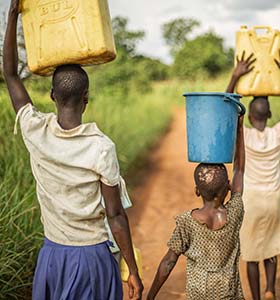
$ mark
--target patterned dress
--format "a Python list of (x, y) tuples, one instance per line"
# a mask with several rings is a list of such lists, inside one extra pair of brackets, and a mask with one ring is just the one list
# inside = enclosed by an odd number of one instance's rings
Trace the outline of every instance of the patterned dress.
[(239, 232), (242, 222), (244, 212), (242, 198), (239, 193), (234, 193), (226, 204), (227, 216), (226, 224), (220, 230), (212, 230), (207, 227), (206, 224), (202, 224), (195, 220), (191, 215), (192, 211), (188, 211), (176, 218), (176, 227), (168, 243), (168, 247), (178, 255), (183, 254), (187, 257), (186, 288), (187, 299), (194, 300), (239, 300), (244, 299), (241, 286), (238, 267), (240, 251)]

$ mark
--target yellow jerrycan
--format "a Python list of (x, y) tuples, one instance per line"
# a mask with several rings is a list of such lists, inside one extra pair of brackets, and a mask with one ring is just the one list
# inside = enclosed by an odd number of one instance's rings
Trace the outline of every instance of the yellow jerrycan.
[(280, 70), (274, 61), (275, 57), (279, 61), (280, 37), (280, 30), (274, 30), (268, 26), (256, 26), (249, 30), (246, 26), (241, 26), (241, 30), (236, 33), (236, 55), (241, 56), (244, 50), (247, 58), (252, 52), (257, 59), (254, 64), (255, 68), (249, 73), (243, 76), (239, 81), (237, 85), (237, 93), (246, 96), (259, 96), (280, 95)]
[[(143, 273), (142, 258), (141, 253), (139, 249), (133, 246), (134, 254), (134, 255), (138, 269), (139, 275), (142, 280), (143, 278)], [(122, 281), (127, 282), (128, 280), (129, 274), (129, 270), (127, 265), (123, 257), (122, 257), (120, 261), (120, 269), (121, 277)]]
[(30, 71), (36, 74), (46, 76), (51, 74), (58, 65), (69, 64), (91, 65), (104, 63), (113, 60), (116, 56), (116, 51), (112, 31), (111, 22), (107, 0), (21, 0), (20, 5), (27, 55), (28, 64)]

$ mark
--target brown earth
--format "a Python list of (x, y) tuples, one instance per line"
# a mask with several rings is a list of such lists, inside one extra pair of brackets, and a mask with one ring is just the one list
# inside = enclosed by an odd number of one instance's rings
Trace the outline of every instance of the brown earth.
[[(137, 181), (138, 183), (131, 195), (135, 206), (129, 210), (129, 216), (133, 237), (134, 244), (141, 250), (143, 262), (144, 280), (145, 289), (143, 300), (152, 282), (152, 281), (158, 265), (161, 259), (167, 250), (166, 243), (170, 236), (174, 227), (174, 217), (186, 210), (197, 207), (201, 205), (201, 200), (194, 195), (193, 171), (196, 164), (187, 163), (186, 148), (185, 113), (183, 108), (175, 108), (173, 120), (168, 131), (152, 152), (145, 168), (138, 175)], [(185, 257), (180, 257), (178, 263), (167, 281), (162, 288), (157, 298), (159, 300), (175, 300), (185, 299)], [(243, 288), (246, 299), (251, 299), (247, 280), (245, 263), (242, 261), (240, 265)], [(261, 274), (262, 292), (265, 287), (265, 278), (262, 266), (261, 268)], [(279, 287), (280, 279), (278, 275), (277, 283)], [(128, 299), (125, 290), (125, 295), (124, 299)], [(280, 288), (278, 292), (280, 300)]]

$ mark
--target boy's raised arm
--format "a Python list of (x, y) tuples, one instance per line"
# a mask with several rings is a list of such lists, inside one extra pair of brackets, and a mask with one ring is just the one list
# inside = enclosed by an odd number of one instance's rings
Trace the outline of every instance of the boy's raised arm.
[(234, 70), (229, 84), (227, 88), (226, 92), (230, 93), (234, 93), (235, 88), (238, 81), (242, 76), (252, 71), (255, 68), (252, 65), (256, 60), (253, 53), (246, 59), (245, 58), (245, 51), (243, 51), (240, 61), (237, 55), (237, 58), (236, 56), (237, 64)]
[(120, 195), (118, 186), (110, 187), (101, 182), (101, 188), (102, 194), (104, 198), (105, 203), (106, 213), (111, 230), (115, 239), (128, 266), (130, 274), (128, 279), (129, 295), (129, 299), (137, 300), (141, 300), (142, 296), (143, 286), (138, 273), (138, 270), (134, 256), (128, 219), (126, 214), (121, 203)]
[(17, 33), (17, 27), (19, 4), (19, 0), (11, 0), (10, 8), (9, 10), (7, 27), (4, 41), (3, 54), (3, 72), (4, 76), (12, 102), (14, 108), (16, 112), (22, 107), (28, 103), (32, 103), (32, 102), (18, 74), (18, 60), (17, 41), (16, 37)]
[(245, 168), (245, 154), (244, 137), (243, 122), (244, 116), (240, 116), (238, 120), (237, 135), (235, 154), (234, 160), (233, 171), (232, 189), (232, 193), (236, 192), (243, 193), (243, 180)]

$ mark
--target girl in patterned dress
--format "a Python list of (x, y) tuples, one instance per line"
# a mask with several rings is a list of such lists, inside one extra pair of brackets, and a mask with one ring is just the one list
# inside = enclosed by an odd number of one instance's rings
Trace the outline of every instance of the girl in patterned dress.
[[(238, 266), (240, 252), (239, 247), (239, 232), (243, 217), (243, 205), (241, 196), (243, 191), (243, 177), (245, 166), (245, 159), (243, 129), (243, 117), (239, 117), (235, 157), (234, 160), (234, 174), (231, 187), (229, 182), (226, 167), (221, 164), (199, 164), (195, 170), (194, 175), (197, 196), (201, 196), (203, 201), (203, 207), (191, 210), (176, 217), (176, 226), (168, 244), (169, 249), (161, 262), (147, 297), (147, 300), (153, 300), (177, 263), (178, 257), (182, 254), (187, 257), (186, 282), (186, 291), (187, 299), (194, 300), (215, 300), (219, 299), (234, 300), (240, 300), (244, 299), (241, 287)], [(229, 190), (231, 190), (231, 198), (225, 205), (224, 202)]]

